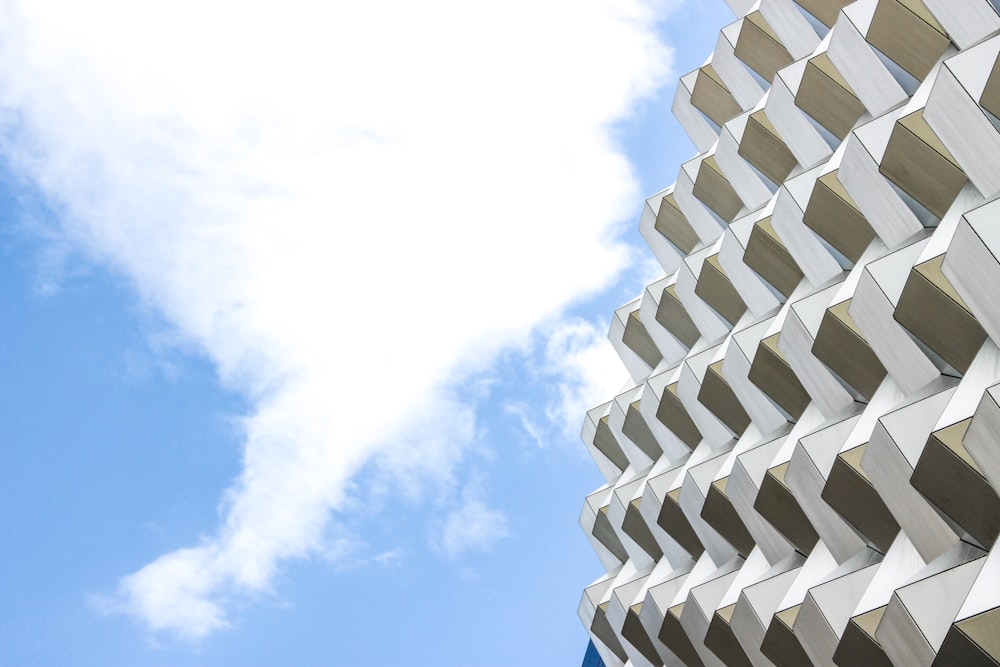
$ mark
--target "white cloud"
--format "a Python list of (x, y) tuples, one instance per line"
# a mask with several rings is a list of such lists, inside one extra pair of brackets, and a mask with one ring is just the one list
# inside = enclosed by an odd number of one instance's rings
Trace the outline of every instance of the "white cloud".
[(489, 508), (482, 498), (482, 491), (477, 483), (470, 483), (463, 491), (461, 505), (447, 514), (436, 546), (449, 558), (454, 559), (471, 552), (488, 551), (499, 541), (509, 536), (508, 521), (503, 511)]
[(554, 378), (558, 396), (546, 405), (546, 414), (550, 422), (561, 426), (564, 436), (578, 436), (586, 411), (604, 402), (618, 393), (628, 380), (628, 374), (607, 338), (608, 325), (599, 326), (581, 319), (569, 319), (559, 323), (549, 336), (546, 347), (543, 368), (545, 373)]
[(537, 422), (533, 413), (535, 412), (529, 404), (521, 401), (514, 401), (503, 404), (503, 410), (505, 414), (516, 419), (519, 426), (534, 444), (537, 448), (542, 449), (547, 447), (547, 437), (545, 425)]
[(525, 367), (532, 382), (543, 389), (543, 398), (532, 403), (516, 400), (503, 404), (503, 411), (535, 447), (543, 450), (553, 444), (570, 445), (583, 454), (585, 450), (579, 447), (579, 435), (586, 411), (616, 395), (629, 380), (627, 372), (607, 338), (608, 323), (604, 322), (595, 323), (578, 317), (564, 317), (556, 321), (540, 325), (537, 346), (525, 354)]
[[(232, 601), (266, 591), (283, 560), (321, 552), (330, 512), (350, 501), (349, 480), (373, 455), (419, 490), (426, 475), (449, 477), (476, 430), (454, 389), (456, 381), (486, 367), (502, 347), (522, 343), (538, 323), (614, 279), (629, 255), (617, 235), (640, 197), (626, 158), (612, 138), (612, 126), (665, 79), (672, 58), (652, 29), (670, 0), (518, 0), (489, 4), (445, 0), (345, 2), (191, 0), (157, 3), (122, 0), (13, 0), (0, 5), (0, 121), (4, 151), (13, 169), (36, 185), (59, 215), (59, 238), (127, 276), (142, 299), (160, 312), (182, 341), (212, 359), (223, 382), (248, 397), (242, 474), (222, 500), (220, 525), (202, 543), (164, 555), (120, 581), (120, 604), (151, 630), (198, 638), (227, 625)], [(467, 535), (445, 529), (441, 546), (447, 554), (486, 544), (504, 532), (503, 517), (472, 500), (462, 507), (482, 530)], [(414, 442), (411, 428), (443, 405), (462, 418)], [(574, 324), (563, 340), (586, 385), (591, 354)], [(568, 387), (558, 419), (577, 409), (584, 395)]]

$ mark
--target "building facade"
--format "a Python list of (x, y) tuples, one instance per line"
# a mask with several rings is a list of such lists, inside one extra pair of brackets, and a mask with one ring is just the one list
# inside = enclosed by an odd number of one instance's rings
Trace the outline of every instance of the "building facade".
[(603, 660), (609, 665), (891, 666), (1000, 665), (1000, 556), (994, 548), (1000, 529), (1000, 19), (997, 4), (988, 0), (727, 0), (738, 20), (722, 29), (713, 53), (702, 67), (681, 77), (672, 110), (700, 153), (680, 166), (675, 184), (647, 199), (639, 228), (666, 275), (616, 312), (609, 337), (632, 378), (631, 388), (587, 413), (582, 437), (607, 483), (585, 499), (580, 521), (606, 572), (583, 593), (578, 613)]

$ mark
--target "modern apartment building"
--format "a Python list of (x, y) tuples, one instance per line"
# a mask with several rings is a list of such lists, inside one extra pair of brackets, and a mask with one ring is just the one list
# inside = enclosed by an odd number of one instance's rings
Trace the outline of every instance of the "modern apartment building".
[(639, 228), (665, 275), (615, 313), (610, 335), (634, 386), (588, 413), (582, 436), (607, 483), (586, 498), (580, 521), (606, 572), (583, 593), (578, 613), (606, 665), (890, 666), (1000, 665), (1000, 554), (994, 549), (1000, 529), (1000, 34), (1000, 12), (990, 0), (727, 0), (738, 20), (723, 28), (705, 65), (681, 77), (672, 110), (700, 153), (680, 166), (676, 182), (647, 200)]

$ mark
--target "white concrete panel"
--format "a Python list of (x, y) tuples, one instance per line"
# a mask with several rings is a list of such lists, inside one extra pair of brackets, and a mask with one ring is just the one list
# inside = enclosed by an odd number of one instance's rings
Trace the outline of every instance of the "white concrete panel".
[(829, 57), (865, 107), (875, 117), (907, 101), (907, 94), (864, 39), (868, 27), (867, 22), (859, 27), (851, 19), (858, 20), (861, 13), (873, 10), (877, 0), (858, 0), (841, 12), (834, 27), (828, 50)]
[(699, 152), (705, 152), (711, 149), (718, 137), (718, 128), (691, 104), (691, 97), (699, 70), (694, 70), (680, 79), (671, 109), (686, 134)]
[(742, 299), (755, 318), (762, 317), (771, 313), (782, 304), (773, 291), (743, 260), (745, 249), (733, 232), (733, 228), (745, 221), (752, 227), (757, 217), (752, 215), (733, 223), (724, 235), (719, 251), (719, 262)]
[(1000, 17), (991, 3), (987, 0), (922, 0), (948, 34), (951, 40), (961, 49), (965, 49), (1000, 31)]
[[(894, 249), (923, 229), (923, 224), (914, 212), (909, 208), (889, 182), (880, 173), (875, 159), (870, 151), (875, 143), (883, 139), (887, 142), (894, 120), (890, 118), (888, 124), (883, 118), (856, 129), (848, 139), (838, 178), (880, 238), (890, 249)], [(860, 137), (873, 140), (866, 144)]]
[[(986, 60), (990, 53), (974, 50), (957, 55), (946, 61), (934, 84), (924, 114), (924, 118), (951, 153), (972, 182), (983, 195), (990, 197), (1000, 193), (1000, 134), (978, 102), (978, 96), (974, 98), (956, 75), (964, 61), (971, 57)], [(995, 44), (986, 45), (992, 53), (994, 45), (1000, 50), (1000, 40), (994, 40)]]
[(772, 196), (772, 192), (758, 173), (738, 152), (750, 111), (727, 122), (720, 134), (715, 154), (717, 163), (731, 185), (743, 203), (746, 212), (754, 211), (765, 205)]
[(906, 331), (892, 316), (898, 302), (899, 292), (895, 292), (895, 301), (891, 301), (887, 294), (894, 290), (880, 284), (877, 277), (882, 275), (907, 276), (924, 244), (921, 240), (866, 266), (855, 292), (848, 312), (889, 374), (905, 393), (913, 393), (937, 378), (940, 372)]
[[(806, 115), (794, 103), (795, 96), (784, 79), (783, 70), (779, 70), (767, 98), (765, 109), (768, 118), (775, 127), (802, 168), (809, 169), (829, 159), (832, 154), (829, 145)], [(787, 69), (803, 67), (805, 60), (792, 64)]]
[(993, 341), (1000, 341), (1000, 310), (996, 304), (996, 285), (1000, 284), (1000, 262), (997, 257), (1000, 252), (1000, 226), (995, 224), (1000, 211), (1000, 200), (995, 200), (967, 213), (957, 227), (942, 266), (943, 272)]
[[(796, 262), (809, 282), (816, 287), (838, 278), (844, 270), (816, 234), (803, 223), (803, 210), (784, 185), (778, 192), (771, 221), (772, 225), (785, 247)], [(815, 182), (815, 174), (810, 172), (799, 177)]]
[(800, 59), (812, 54), (820, 42), (820, 38), (802, 13), (791, 0), (760, 0), (759, 10), (765, 19), (794, 60)]
[(952, 527), (909, 482), (911, 476), (928, 437), (954, 391), (955, 378), (942, 377), (906, 401), (904, 405), (881, 417), (872, 433), (861, 463), (865, 473), (900, 526), (906, 533), (925, 561), (934, 559), (959, 541), (959, 536)]

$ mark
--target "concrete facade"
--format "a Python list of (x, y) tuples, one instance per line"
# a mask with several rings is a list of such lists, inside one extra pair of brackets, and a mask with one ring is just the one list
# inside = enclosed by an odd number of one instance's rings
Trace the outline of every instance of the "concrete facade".
[(609, 337), (632, 378), (631, 388), (587, 413), (582, 437), (607, 483), (587, 497), (579, 520), (606, 572), (584, 591), (578, 612), (605, 664), (642, 666), (1000, 665), (1000, 479), (1000, 9), (990, 0), (727, 0), (738, 20), (724, 28), (706, 64), (681, 78), (672, 110), (700, 153), (680, 166), (676, 182), (647, 200), (639, 228), (665, 274), (617, 312)]

